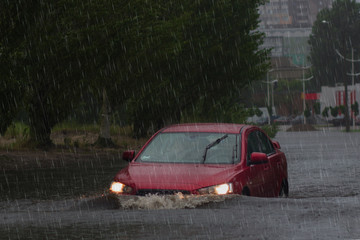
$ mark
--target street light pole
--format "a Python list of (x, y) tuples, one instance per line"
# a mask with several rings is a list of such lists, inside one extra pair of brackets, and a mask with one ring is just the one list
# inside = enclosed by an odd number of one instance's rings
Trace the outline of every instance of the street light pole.
[[(268, 100), (268, 104), (267, 107), (272, 107), (273, 110), (274, 108), (274, 93), (273, 84), (279, 81), (276, 78), (275, 80), (269, 81), (264, 81), (262, 82), (267, 84), (268, 97), (267, 100)], [(270, 93), (269, 95), (270, 91), (269, 84), (272, 84), (272, 106), (270, 106)], [(269, 126), (271, 122), (270, 118), (271, 119), (270, 113), (268, 112), (269, 114), (268, 121)]]
[(274, 102), (274, 83), (275, 83), (279, 81), (276, 79), (271, 82), (272, 83), (271, 87), (272, 85), (272, 109), (275, 109)]
[[(305, 79), (305, 70), (310, 68), (313, 65), (306, 66), (305, 68), (304, 64), (305, 65), (303, 61), (303, 67), (301, 67), (303, 71), (302, 70), (302, 75), (303, 75), (301, 80), (303, 84), (303, 109), (304, 119), (303, 123), (306, 124), (305, 110), (306, 110), (305, 93), (305, 81), (308, 81), (312, 79), (314, 77), (312, 76), (307, 79)], [(298, 68), (301, 68), (297, 66), (295, 66)]]
[[(351, 60), (352, 66), (352, 73), (351, 71), (352, 77), (352, 85), (353, 91), (355, 90), (354, 81), (354, 50), (352, 47), (352, 62)], [(352, 116), (353, 114), (352, 118), (353, 122), (352, 120), (353, 124), (353, 129), (355, 129), (355, 116), (353, 112)], [(352, 99), (351, 102), (353, 102), (354, 105), (356, 99), (355, 98), (355, 93), (354, 95), (355, 91), (352, 95)]]
[(305, 126), (306, 122), (306, 118), (305, 114), (306, 106), (305, 97), (306, 99), (305, 95), (306, 97), (305, 90), (305, 80), (304, 82), (305, 76), (305, 71), (304, 68), (302, 72), (303, 72), (302, 82), (303, 84), (303, 106), (304, 122), (303, 122)]
[(267, 106), (271, 105), (270, 104), (270, 100), (269, 87), (269, 83), (268, 85), (269, 81), (269, 71), (267, 74), (267, 82), (266, 80), (267, 84)]
[(304, 79), (304, 75), (303, 74), (303, 79), (301, 80), (303, 84), (303, 108), (304, 120), (304, 124), (306, 124), (306, 119), (305, 112), (306, 108), (305, 97), (305, 82), (310, 80), (314, 77), (312, 76), (306, 79)]
[[(264, 83), (267, 83), (267, 107), (270, 107), (270, 94), (269, 85), (271, 82), (269, 80), (269, 73), (275, 70), (273, 69), (272, 69), (268, 71), (267, 74), (267, 81)], [(270, 120), (270, 116), (271, 118), (269, 111), (268, 113), (268, 122), (269, 126), (271, 122)]]

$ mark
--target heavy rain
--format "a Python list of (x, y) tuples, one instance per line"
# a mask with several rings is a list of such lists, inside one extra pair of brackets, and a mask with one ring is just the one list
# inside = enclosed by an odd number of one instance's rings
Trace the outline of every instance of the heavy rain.
[[(0, 0), (0, 239), (350, 239), (360, 239), (360, 147), (360, 120), (359, 113), (360, 87), (360, 0), (305, 0), (179, 1), (130, 1), (108, 0), (100, 1)], [(252, 187), (240, 189), (239, 179), (230, 174), (227, 195), (208, 190), (202, 195), (202, 189), (211, 189), (211, 184), (190, 190), (190, 180), (200, 185), (204, 172), (196, 173), (196, 169), (163, 180), (169, 187), (168, 179), (184, 181), (172, 190), (141, 194), (135, 179), (140, 179), (139, 172), (124, 171), (122, 176), (117, 173), (131, 165), (144, 165), (157, 170), (149, 154), (137, 160), (136, 155), (152, 135), (162, 128), (181, 123), (234, 123), (240, 126), (254, 125), (271, 138), (274, 152), (266, 155), (255, 155), (267, 161), (257, 163), (266, 170), (272, 154), (282, 152), (286, 155), (288, 195), (275, 186), (276, 197), (251, 196)], [(214, 174), (205, 177), (210, 182), (250, 161), (244, 153), (250, 152), (247, 137), (217, 130), (206, 144), (192, 143), (191, 154), (197, 163), (176, 162), (180, 157), (159, 150), (172, 140), (163, 141), (151, 150), (172, 159), (167, 163), (161, 163), (159, 168), (171, 169), (170, 173), (152, 177), (143, 172), (145, 184), (154, 184), (159, 178), (195, 167)], [(109, 189), (113, 181), (124, 181), (124, 172), (130, 180), (128, 192), (117, 192)], [(230, 161), (210, 159), (212, 153), (229, 145)], [(186, 143), (196, 135), (184, 134)], [(215, 172), (225, 166), (226, 170)]]

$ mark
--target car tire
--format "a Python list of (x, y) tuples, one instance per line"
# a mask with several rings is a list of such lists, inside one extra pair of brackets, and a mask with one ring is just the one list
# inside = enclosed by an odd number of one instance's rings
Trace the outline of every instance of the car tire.
[(287, 179), (285, 179), (282, 181), (281, 188), (279, 193), (279, 197), (288, 197), (289, 193), (289, 185)]
[(244, 187), (242, 191), (242, 195), (246, 196), (250, 196), (250, 191), (248, 187)]

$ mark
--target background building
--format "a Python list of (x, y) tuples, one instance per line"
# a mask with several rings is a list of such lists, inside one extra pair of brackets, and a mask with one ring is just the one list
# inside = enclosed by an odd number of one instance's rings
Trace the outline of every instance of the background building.
[(271, 73), (275, 78), (282, 79), (297, 79), (302, 78), (302, 71), (299, 67), (304, 66), (308, 66), (307, 57), (310, 50), (308, 43), (309, 37), (313, 23), (316, 19), (318, 12), (324, 8), (330, 8), (333, 0), (270, 0), (269, 2), (259, 8), (260, 20), (259, 30), (264, 32), (266, 36), (263, 46), (265, 48), (273, 48), (271, 58), (272, 56), (272, 68), (276, 70)]

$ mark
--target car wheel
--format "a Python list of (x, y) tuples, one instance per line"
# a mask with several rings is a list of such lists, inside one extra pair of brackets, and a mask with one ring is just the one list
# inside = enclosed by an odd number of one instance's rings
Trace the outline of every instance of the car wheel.
[(279, 197), (288, 197), (289, 193), (289, 185), (287, 180), (285, 178), (282, 182), (281, 187), (279, 194)]
[(246, 196), (250, 196), (250, 190), (246, 187), (244, 187), (242, 191), (242, 195)]

